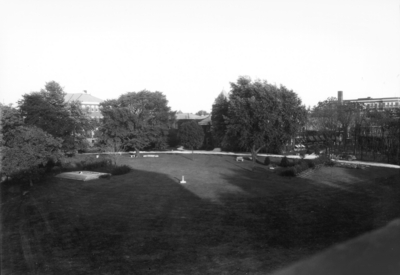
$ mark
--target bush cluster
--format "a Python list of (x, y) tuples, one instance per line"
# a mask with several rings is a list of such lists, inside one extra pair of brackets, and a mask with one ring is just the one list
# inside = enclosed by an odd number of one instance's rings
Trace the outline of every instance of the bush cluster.
[(132, 170), (131, 169), (130, 167), (126, 165), (121, 165), (123, 166), (114, 166), (111, 171), (111, 174), (114, 175), (120, 175), (128, 173)]
[(94, 147), (90, 147), (83, 149), (78, 150), (78, 153), (101, 153), (102, 151), (103, 150), (99, 147), (95, 146)]
[(287, 167), (283, 169), (279, 172), (279, 175), (283, 176), (294, 177), (296, 176), (296, 171), (295, 167)]
[(324, 165), (329, 166), (333, 166), (334, 164), (334, 162), (327, 156), (323, 155), (318, 158), (314, 159), (315, 165), (323, 164)]
[(290, 166), (290, 164), (289, 160), (286, 156), (282, 158), (280, 164), (280, 166), (285, 168)]
[(308, 169), (314, 169), (316, 165), (314, 161), (315, 160), (309, 160), (301, 159), (297, 162), (291, 163), (289, 161), (285, 156), (281, 161), (281, 165), (280, 166), (284, 168), (280, 170), (279, 174), (283, 176), (295, 176), (300, 173)]
[(311, 168), (309, 164), (312, 162), (304, 161), (300, 161), (299, 163), (294, 166), (296, 173), (297, 174), (302, 172), (306, 170)]
[(330, 160), (325, 161), (324, 165), (327, 166), (331, 167), (335, 166), (335, 162), (329, 159)]

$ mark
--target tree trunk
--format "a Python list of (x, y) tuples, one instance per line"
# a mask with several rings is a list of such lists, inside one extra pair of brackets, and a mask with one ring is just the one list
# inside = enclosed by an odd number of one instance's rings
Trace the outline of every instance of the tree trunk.
[(256, 154), (255, 146), (254, 146), (251, 148), (251, 152), (253, 165), (256, 163), (257, 153)]
[(251, 152), (253, 164), (252, 170), (254, 170), (255, 166), (255, 165), (257, 162), (257, 155), (260, 150), (266, 146), (261, 146), (260, 148), (256, 149), (254, 144), (251, 149)]

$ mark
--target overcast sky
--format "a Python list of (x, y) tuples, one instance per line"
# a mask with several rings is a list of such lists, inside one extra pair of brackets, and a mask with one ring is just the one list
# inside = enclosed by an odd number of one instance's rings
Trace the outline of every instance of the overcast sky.
[(116, 98), (124, 92), (146, 90), (164, 92), (172, 109), (195, 113), (201, 109), (209, 111), (215, 99), (223, 89), (229, 92), (231, 82), (235, 82), (239, 76), (244, 75), (283, 85), (297, 93), (305, 105), (312, 106), (342, 90), (346, 99), (365, 97), (387, 97), (400, 96), (400, 0), (347, 0), (343, 1), (307, 0), (146, 0), (140, 1), (126, 0), (0, 0), (0, 102), (15, 103), (25, 93), (41, 90), (48, 81), (54, 80), (62, 85), (67, 93), (77, 93), (86, 90), (91, 94), (102, 99)]

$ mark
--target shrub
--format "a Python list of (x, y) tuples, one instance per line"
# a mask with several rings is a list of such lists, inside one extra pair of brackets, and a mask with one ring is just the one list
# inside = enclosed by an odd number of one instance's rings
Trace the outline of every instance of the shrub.
[(280, 171), (280, 175), (283, 176), (293, 177), (296, 176), (296, 171), (295, 167), (288, 167)]
[(102, 151), (100, 147), (95, 146), (93, 147), (89, 147), (85, 149), (82, 149), (78, 150), (78, 153), (101, 153), (101, 151)]
[(3, 138), (2, 141), (2, 173), (13, 178), (18, 178), (22, 181), (29, 181), (32, 186), (34, 181), (38, 181), (44, 174), (45, 169), (43, 168), (50, 162), (57, 163), (61, 157), (61, 140), (53, 137), (41, 129), (34, 126), (29, 127), (23, 126), (19, 126), (15, 128), (2, 131)]
[(296, 173), (300, 173), (306, 170), (310, 169), (309, 161), (304, 160), (300, 160), (295, 166)]
[(289, 161), (287, 157), (286, 156), (282, 158), (280, 164), (280, 166), (285, 168), (289, 166)]
[(110, 179), (111, 177), (111, 175), (110, 174), (106, 174), (104, 175), (100, 175), (100, 178)]
[(330, 160), (327, 156), (323, 155), (324, 156), (321, 156), (317, 158), (316, 157), (313, 161), (315, 165), (322, 164), (323, 164), (327, 161)]
[(314, 169), (315, 168), (315, 164), (313, 160), (309, 160), (307, 161), (308, 167), (309, 168)]
[(264, 165), (269, 165), (271, 162), (270, 158), (268, 156), (266, 157), (265, 157), (264, 161)]
[(324, 165), (327, 166), (333, 167), (335, 164), (335, 162), (331, 160), (326, 160), (328, 161), (325, 161)]
[(99, 168), (103, 168), (109, 166), (110, 166), (110, 161), (107, 159), (102, 159), (102, 160), (87, 162), (81, 162), (80, 166), (79, 164), (78, 166), (83, 170), (98, 170)]
[(130, 167), (126, 165), (121, 165), (123, 166), (117, 166), (112, 169), (111, 174), (114, 175), (120, 175), (128, 173), (132, 170), (131, 169)]

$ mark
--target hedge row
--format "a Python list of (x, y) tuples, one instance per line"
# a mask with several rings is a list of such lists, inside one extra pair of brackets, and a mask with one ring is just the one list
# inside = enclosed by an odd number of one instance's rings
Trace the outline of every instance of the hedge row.
[(129, 166), (125, 165), (120, 166), (113, 164), (112, 160), (108, 158), (104, 159), (105, 158), (98, 159), (94, 157), (87, 157), (86, 159), (80, 160), (71, 161), (65, 160), (61, 164), (61, 169), (64, 171), (73, 171), (88, 170), (92, 171), (97, 172), (109, 173), (113, 175), (120, 175), (128, 173), (132, 170)]
[(295, 160), (291, 162), (287, 157), (282, 158), (280, 165), (283, 169), (280, 170), (279, 173), (282, 176), (295, 176), (300, 173), (308, 169), (314, 169), (317, 165), (321, 165), (333, 166), (334, 162), (328, 158), (324, 156), (320, 156), (319, 158), (313, 159), (305, 159)]

